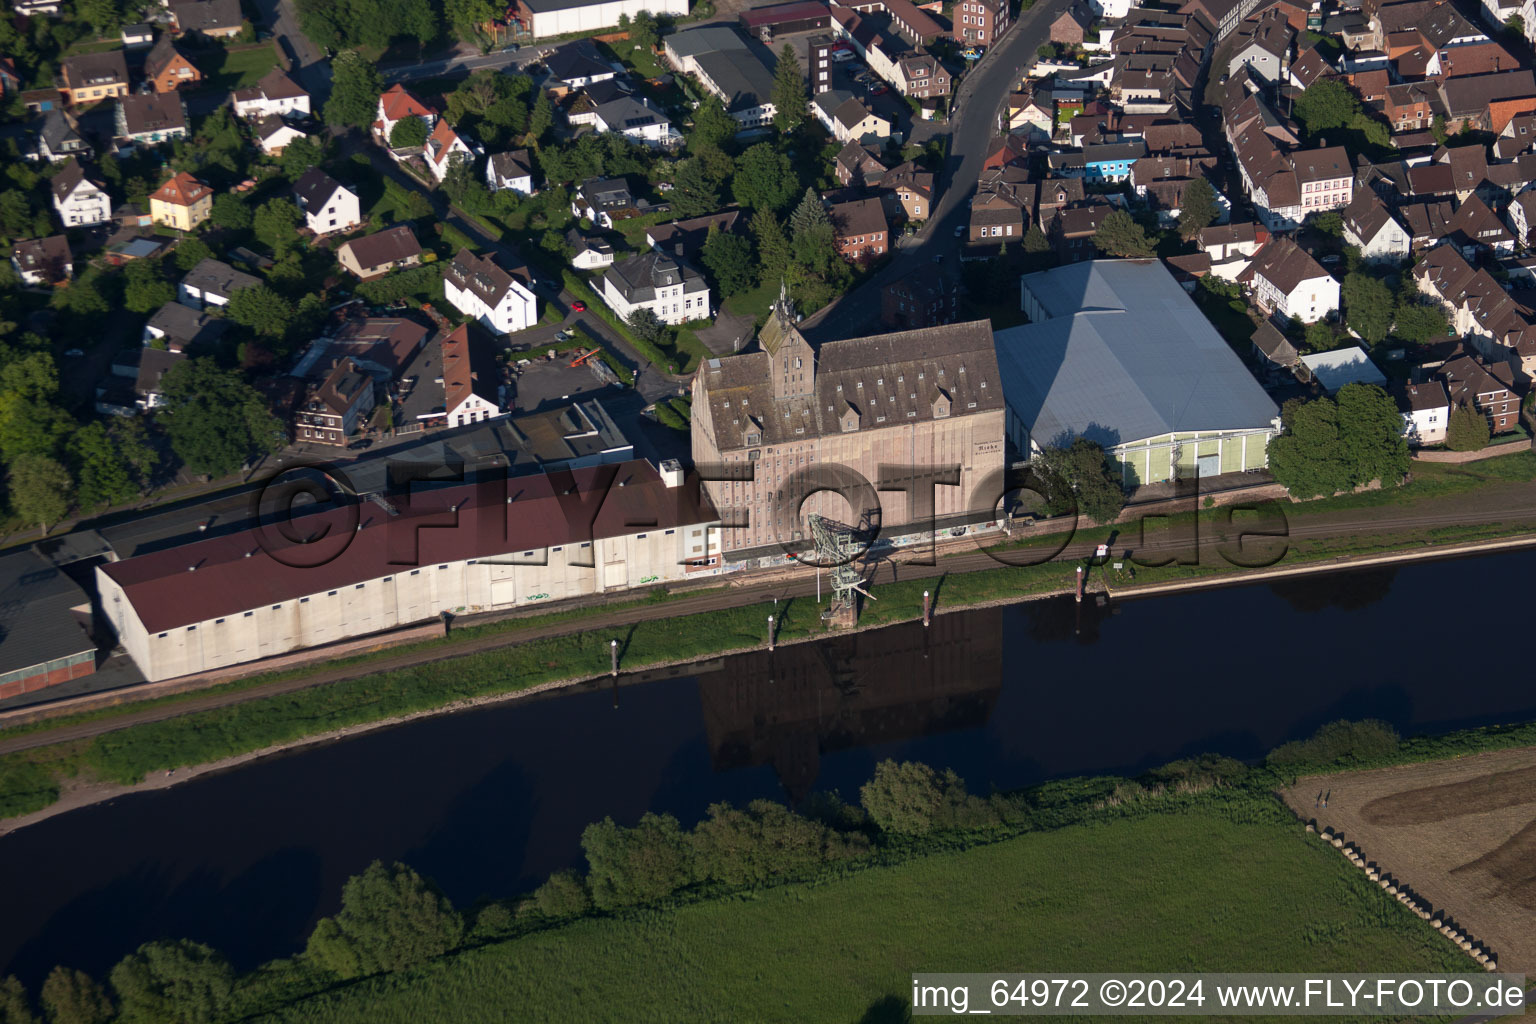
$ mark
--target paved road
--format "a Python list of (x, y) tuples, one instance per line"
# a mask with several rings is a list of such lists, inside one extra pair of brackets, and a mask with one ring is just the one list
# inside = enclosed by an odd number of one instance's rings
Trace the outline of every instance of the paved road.
[[(613, 629), (657, 617), (655, 606), (612, 609), (575, 622), (562, 622), (481, 637), (453, 647), (405, 651), (359, 666), (344, 666), (233, 692), (213, 692), (169, 706), (157, 706), (105, 719), (0, 739), (0, 755), (62, 741), (83, 739), (139, 723), (162, 720), (193, 712), (405, 667), (453, 659), (468, 654), (517, 644), (539, 637)], [(1469, 508), (1464, 495), (1428, 500), (1395, 515), (1384, 515), (1379, 507), (1293, 517), (1287, 534), (1291, 539), (1374, 536), (1446, 526), (1499, 522), (1536, 521), (1536, 484), (1516, 484), (1480, 493), (1475, 508)], [(815, 595), (818, 582), (813, 573), (803, 570), (690, 597), (682, 596), (662, 608), (668, 617), (757, 603), (768, 599)], [(940, 558), (930, 565), (882, 561), (865, 567), (867, 579), (872, 582), (933, 578), (997, 567), (998, 562), (986, 551), (970, 550)], [(1132, 524), (1112, 546), (1116, 553), (1132, 546), (1143, 563), (1189, 552), (1189, 541), (1182, 531), (1164, 531), (1141, 543)], [(1073, 564), (1093, 554), (1093, 542), (1073, 540), (1056, 555), (1063, 588), (1070, 586)], [(1205, 564), (1220, 562), (1219, 548), (1233, 541), (1212, 528), (1202, 528), (1198, 555)], [(459, 619), (461, 624), (520, 617), (528, 612), (495, 614)], [(562, 603), (561, 607), (600, 607), (609, 603), (605, 598)], [(541, 615), (555, 609), (551, 605), (534, 610)], [(713, 587), (722, 582), (717, 578), (702, 582)], [(632, 600), (632, 595), (619, 595), (619, 600)]]
[(955, 99), (955, 112), (951, 118), (951, 152), (939, 176), (940, 197), (932, 216), (916, 241), (898, 249), (885, 267), (829, 307), (806, 319), (804, 326), (815, 341), (852, 337), (877, 327), (879, 289), (942, 255), (948, 267), (955, 267), (960, 247), (954, 234), (956, 227), (969, 223), (969, 202), (986, 156), (987, 143), (998, 133), (998, 116), (1009, 94), (1017, 86), (1023, 70), (1034, 60), (1037, 48), (1048, 39), (1050, 22), (1069, 6), (1071, 0), (1039, 0), (1029, 11), (1023, 12), (999, 46), (994, 47), (963, 80)]
[(475, 70), (521, 68), (538, 60), (545, 51), (553, 48), (553, 44), (542, 46), (530, 44), (514, 52), (502, 51), (484, 54), (472, 49), (438, 60), (381, 66), (377, 69), (386, 82), (402, 82), (436, 78), (449, 78), (467, 76)]

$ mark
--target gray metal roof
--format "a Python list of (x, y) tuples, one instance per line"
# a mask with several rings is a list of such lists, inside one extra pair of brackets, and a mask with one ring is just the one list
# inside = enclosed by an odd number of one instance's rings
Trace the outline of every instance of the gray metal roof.
[(1279, 412), (1276, 406), (1159, 260), (1096, 260), (1024, 276), (1022, 286), (1048, 311), (1046, 320), (996, 332), (999, 367), (1008, 405), (1029, 428), (1034, 441), (1044, 447), (1067, 437), (1084, 436), (1110, 447), (1179, 431), (1236, 430), (1268, 427)]
[(75, 606), (88, 604), (90, 598), (67, 576), (29, 548), (0, 556), (0, 674), (41, 665), (53, 660), (95, 649), (96, 645), (78, 624), (70, 609)]

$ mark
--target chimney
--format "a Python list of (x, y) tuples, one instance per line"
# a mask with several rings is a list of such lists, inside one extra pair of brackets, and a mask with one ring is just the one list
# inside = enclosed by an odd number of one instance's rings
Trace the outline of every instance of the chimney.
[(664, 485), (669, 488), (676, 488), (681, 486), (684, 480), (684, 472), (679, 461), (675, 459), (662, 461), (659, 465), (659, 469)]
[(681, 241), (675, 244), (675, 255), (680, 259), (684, 258), (684, 245)]

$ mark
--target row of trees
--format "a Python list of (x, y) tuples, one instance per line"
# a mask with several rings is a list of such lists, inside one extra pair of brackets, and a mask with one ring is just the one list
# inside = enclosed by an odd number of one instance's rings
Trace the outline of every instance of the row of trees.
[(1291, 399), (1282, 407), (1282, 434), (1269, 442), (1268, 453), (1270, 472), (1295, 498), (1327, 497), (1378, 481), (1381, 486), (1396, 486), (1409, 471), (1410, 456), (1402, 428), (1402, 417), (1393, 399), (1377, 386), (1354, 383), (1343, 386), (1334, 398), (1325, 396), (1309, 400)]

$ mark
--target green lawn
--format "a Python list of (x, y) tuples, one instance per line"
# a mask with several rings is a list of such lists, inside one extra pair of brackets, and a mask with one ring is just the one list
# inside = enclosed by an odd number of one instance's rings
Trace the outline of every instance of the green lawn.
[(218, 48), (209, 53), (193, 53), (191, 57), (205, 76), (202, 85), (205, 90), (211, 88), (225, 91), (252, 86), (277, 65), (277, 51), (270, 43), (234, 49)]
[(857, 872), (839, 879), (607, 919), (590, 919), (455, 955), (413, 971), (376, 979), (295, 1005), (262, 1021), (388, 1024), (436, 1019), (450, 1006), (457, 1024), (514, 1020), (844, 1022), (903, 1019), (913, 971), (1471, 971), (1475, 965), (1328, 848), (1276, 812), (1207, 810), (1157, 814), (1043, 833)]
[(766, 321), (773, 303), (779, 295), (780, 287), (779, 282), (767, 282), (754, 289), (725, 299), (725, 308), (731, 313), (737, 315), (749, 315), (755, 318), (760, 325)]

